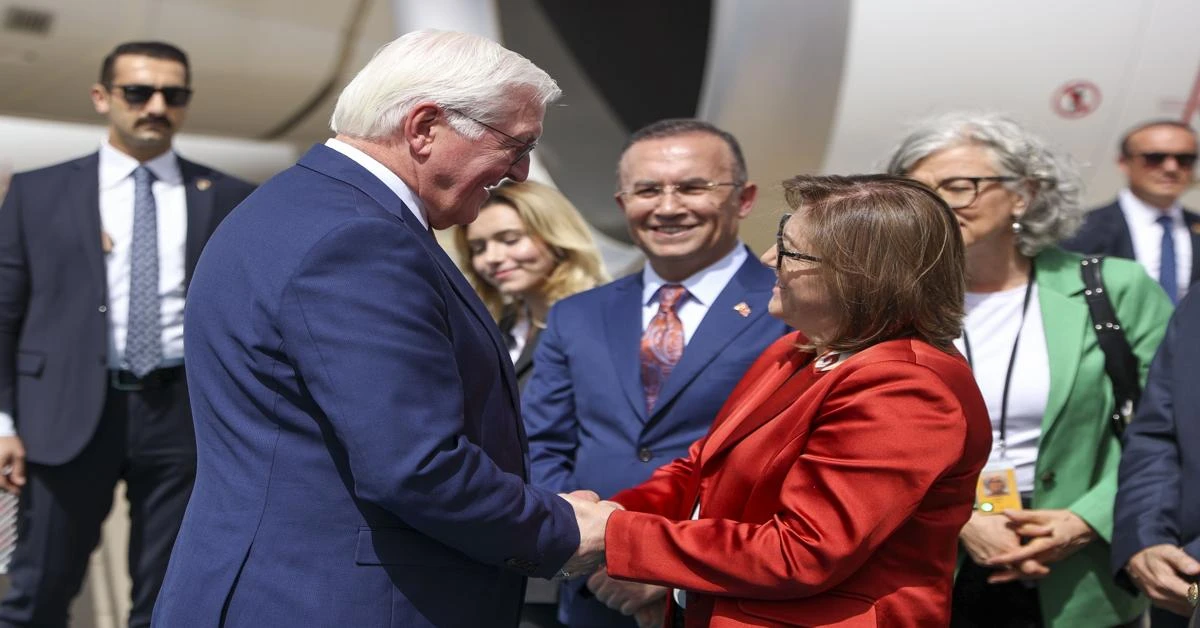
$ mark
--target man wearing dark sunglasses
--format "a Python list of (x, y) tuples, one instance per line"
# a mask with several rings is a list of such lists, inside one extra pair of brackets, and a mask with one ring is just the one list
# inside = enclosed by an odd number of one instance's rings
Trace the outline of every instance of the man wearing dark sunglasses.
[(183, 367), (183, 311), (188, 282), (202, 247), (218, 223), (253, 189), (249, 184), (179, 157), (172, 150), (172, 138), (182, 125), (191, 93), (187, 55), (174, 46), (155, 41), (120, 44), (103, 61), (99, 82), (90, 91), (95, 110), (108, 118), (107, 136), (97, 152), (69, 162), (14, 176), (0, 213), (0, 489), (20, 494), (19, 535), (9, 568), (11, 586), (0, 606), (0, 626), (66, 626), (70, 601), (78, 593), (119, 479), (127, 486), (131, 531), (129, 558), (133, 586), (129, 626), (148, 626), (195, 475), (194, 435)]
[(1063, 244), (1066, 248), (1087, 254), (1101, 254), (1138, 260), (1157, 280), (1174, 302), (1182, 298), (1189, 286), (1200, 279), (1200, 266), (1193, 258), (1200, 249), (1200, 217), (1182, 207), (1178, 201), (1193, 183), (1197, 152), (1197, 137), (1195, 131), (1184, 123), (1173, 120), (1153, 120), (1139, 125), (1124, 135), (1121, 141), (1118, 163), (1128, 182), (1115, 201), (1088, 214), (1078, 234)]

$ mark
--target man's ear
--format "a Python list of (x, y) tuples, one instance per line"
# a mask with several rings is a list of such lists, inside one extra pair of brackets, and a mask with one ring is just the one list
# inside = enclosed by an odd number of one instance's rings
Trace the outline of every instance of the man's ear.
[(107, 115), (111, 108), (110, 98), (111, 98), (110, 90), (106, 89), (103, 85), (96, 83), (90, 88), (90, 96), (95, 110), (98, 114)]
[(444, 127), (438, 123), (442, 116), (442, 109), (433, 102), (422, 102), (413, 107), (405, 118), (400, 130), (402, 135), (401, 140), (408, 145), (412, 154), (428, 157), (431, 153), (435, 139)]
[(757, 197), (758, 188), (756, 184), (752, 182), (747, 182), (741, 188), (738, 201), (738, 218), (745, 218), (751, 211)]

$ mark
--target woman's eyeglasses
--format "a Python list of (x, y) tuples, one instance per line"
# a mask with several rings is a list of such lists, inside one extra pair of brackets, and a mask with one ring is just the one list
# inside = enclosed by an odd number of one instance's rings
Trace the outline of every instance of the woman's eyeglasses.
[(776, 254), (776, 271), (779, 272), (782, 267), (782, 262), (784, 258), (788, 258), (818, 263), (822, 262), (821, 258), (790, 249), (785, 246), (783, 236), (785, 227), (792, 214), (786, 213), (781, 216), (777, 233)]

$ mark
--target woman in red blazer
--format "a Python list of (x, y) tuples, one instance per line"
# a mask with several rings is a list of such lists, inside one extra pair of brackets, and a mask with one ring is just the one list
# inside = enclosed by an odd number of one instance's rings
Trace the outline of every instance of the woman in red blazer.
[(693, 444), (687, 456), (661, 468), (646, 482), (611, 498), (627, 510), (612, 513), (606, 528), (607, 571), (591, 578), (596, 597), (619, 608), (628, 590), (610, 579), (639, 581), (668, 588), (666, 625), (721, 628), (737, 626), (946, 626), (959, 530), (971, 514), (977, 478), (990, 450), (992, 427), (968, 365), (951, 345), (961, 331), (965, 253), (956, 220), (943, 201), (917, 182), (879, 175), (848, 177), (798, 177), (783, 183), (789, 205), (797, 212), (782, 219), (777, 244), (763, 258), (779, 272), (770, 312), (800, 331), (773, 344), (746, 373), (705, 437)]

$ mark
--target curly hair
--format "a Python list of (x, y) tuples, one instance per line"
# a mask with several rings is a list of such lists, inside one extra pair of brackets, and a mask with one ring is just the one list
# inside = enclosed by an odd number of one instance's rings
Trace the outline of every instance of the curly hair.
[(997, 113), (977, 112), (952, 112), (923, 120), (902, 140), (889, 159), (886, 171), (890, 175), (907, 176), (924, 159), (937, 152), (964, 145), (979, 145), (988, 150), (998, 171), (1021, 180), (1006, 184), (1007, 188), (1023, 197), (1029, 205), (1018, 221), (1022, 228), (1016, 239), (1018, 252), (1031, 258), (1044, 249), (1074, 234), (1083, 220), (1082, 195), (1082, 182), (1077, 165), (1069, 155), (1055, 151), (1037, 136), (1027, 131), (1009, 117)]

